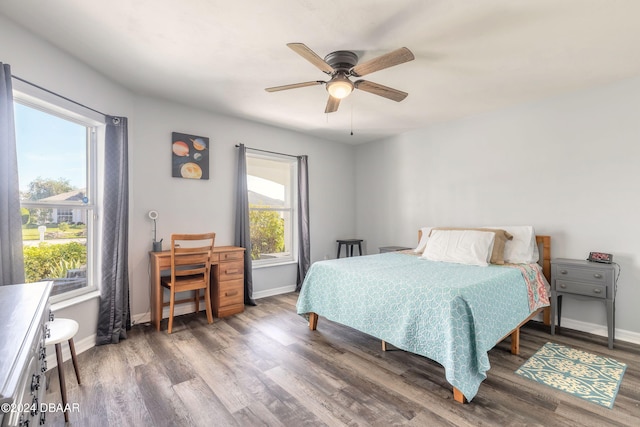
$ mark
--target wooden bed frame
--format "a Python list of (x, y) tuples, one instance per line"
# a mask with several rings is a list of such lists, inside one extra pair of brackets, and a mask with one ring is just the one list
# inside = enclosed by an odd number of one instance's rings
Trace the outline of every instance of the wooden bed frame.
[[(520, 350), (519, 346), (520, 342), (520, 328), (535, 317), (541, 312), (543, 312), (544, 325), (550, 325), (550, 311), (549, 307), (544, 307), (534, 312), (511, 331), (499, 340), (496, 344), (511, 336), (511, 353), (515, 355), (519, 355)], [(539, 263), (542, 268), (543, 274), (548, 281), (550, 281), (551, 267), (551, 255), (550, 250), (551, 240), (551, 236), (536, 236), (536, 242), (538, 246), (540, 255)], [(317, 330), (318, 317), (318, 313), (308, 312), (309, 329), (313, 331)], [(466, 404), (467, 400), (462, 392), (453, 386), (453, 396), (455, 401)], [(386, 342), (382, 340), (382, 351), (386, 351)], [(421, 231), (419, 231), (419, 242), (421, 235)]]

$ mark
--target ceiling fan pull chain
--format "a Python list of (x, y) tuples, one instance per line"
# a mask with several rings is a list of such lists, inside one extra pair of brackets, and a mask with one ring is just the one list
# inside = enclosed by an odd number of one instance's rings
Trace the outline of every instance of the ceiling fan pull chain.
[(351, 130), (350, 135), (353, 136), (353, 109), (354, 103), (352, 100), (351, 105)]

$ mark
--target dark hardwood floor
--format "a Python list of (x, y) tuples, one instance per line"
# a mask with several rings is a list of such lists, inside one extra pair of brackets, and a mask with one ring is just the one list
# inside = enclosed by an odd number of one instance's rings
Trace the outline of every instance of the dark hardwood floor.
[[(531, 322), (521, 332), (521, 356), (510, 355), (508, 339), (490, 352), (491, 369), (472, 402), (464, 405), (455, 402), (441, 366), (425, 358), (397, 350), (382, 352), (379, 340), (321, 318), (316, 332), (309, 331), (305, 319), (295, 314), (296, 293), (258, 299), (258, 306), (246, 308), (244, 313), (207, 324), (204, 312), (177, 317), (171, 336), (164, 331), (157, 332), (147, 325), (134, 325), (128, 339), (119, 344), (96, 347), (79, 355), (82, 385), (77, 386), (70, 361), (66, 363), (68, 403), (76, 403), (79, 410), (70, 414), (70, 424), (78, 426), (357, 426), (504, 426), (511, 425), (574, 426), (640, 426), (640, 346), (617, 341), (614, 350), (608, 350), (605, 338), (565, 329), (552, 338), (545, 326)], [(514, 371), (548, 340), (614, 358), (628, 365), (613, 409), (607, 409), (515, 375)], [(61, 402), (56, 369), (49, 372), (50, 385), (46, 402)], [(47, 425), (64, 425), (63, 413), (51, 412), (47, 418)]]

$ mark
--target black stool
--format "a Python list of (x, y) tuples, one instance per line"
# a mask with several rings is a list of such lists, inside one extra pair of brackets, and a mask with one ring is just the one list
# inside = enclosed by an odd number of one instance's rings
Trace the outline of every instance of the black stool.
[(342, 245), (345, 245), (346, 255), (348, 257), (353, 257), (353, 252), (354, 246), (357, 245), (359, 250), (359, 255), (362, 255), (361, 243), (364, 241), (361, 239), (340, 239), (336, 241), (338, 242), (337, 258), (340, 258), (340, 254)]

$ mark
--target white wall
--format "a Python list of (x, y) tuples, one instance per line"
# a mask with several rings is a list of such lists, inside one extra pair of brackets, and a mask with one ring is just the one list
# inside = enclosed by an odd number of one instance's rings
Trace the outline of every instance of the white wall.
[[(429, 226), (534, 225), (538, 233), (552, 235), (552, 257), (585, 259), (589, 251), (610, 252), (622, 268), (616, 304), (617, 337), (640, 338), (640, 312), (636, 309), (640, 296), (640, 260), (638, 214), (640, 210), (640, 122), (637, 115), (640, 107), (640, 77), (613, 85), (447, 123), (357, 147), (357, 235), (368, 240), (368, 253), (375, 253), (379, 246), (394, 245), (416, 246), (418, 227)], [(565, 298), (563, 306), (563, 325), (586, 329), (595, 325), (595, 332), (607, 331), (604, 304)]]

